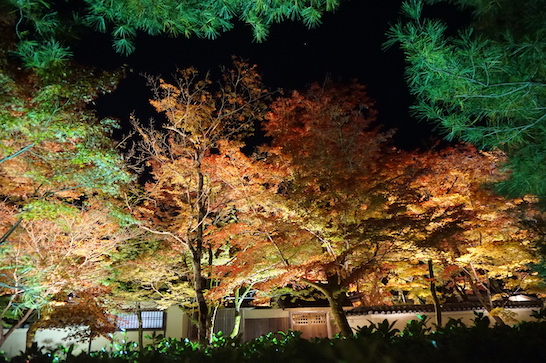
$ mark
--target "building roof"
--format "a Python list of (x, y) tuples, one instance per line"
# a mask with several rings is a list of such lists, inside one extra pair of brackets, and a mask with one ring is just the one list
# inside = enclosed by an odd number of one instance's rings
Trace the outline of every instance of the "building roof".
[[(346, 314), (349, 316), (357, 315), (380, 314), (414, 313), (434, 313), (434, 304), (429, 304), (411, 305), (407, 305), (391, 305), (367, 306), (357, 307), (347, 311)], [(493, 302), (494, 307), (501, 307), (513, 309), (524, 308), (535, 308), (539, 309), (543, 307), (544, 302), (541, 300), (536, 300), (532, 301), (503, 301)], [(446, 303), (441, 305), (442, 311), (461, 311), (482, 310), (484, 306), (477, 302), (463, 302), (459, 303)]]

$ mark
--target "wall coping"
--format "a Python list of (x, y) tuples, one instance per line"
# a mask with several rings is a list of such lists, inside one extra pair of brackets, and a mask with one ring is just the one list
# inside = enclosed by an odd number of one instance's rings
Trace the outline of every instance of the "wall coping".
[[(389, 305), (369, 306), (357, 307), (345, 312), (349, 316), (358, 315), (381, 314), (414, 313), (434, 313), (434, 304), (426, 304), (412, 305), (408, 304), (406, 305)], [(511, 309), (527, 309), (534, 308), (539, 309), (544, 306), (544, 302), (540, 299), (535, 301), (497, 301), (493, 302), (493, 307), (501, 307)], [(483, 310), (483, 306), (478, 302), (463, 302), (459, 303), (447, 303), (441, 304), (442, 312), (457, 311)]]

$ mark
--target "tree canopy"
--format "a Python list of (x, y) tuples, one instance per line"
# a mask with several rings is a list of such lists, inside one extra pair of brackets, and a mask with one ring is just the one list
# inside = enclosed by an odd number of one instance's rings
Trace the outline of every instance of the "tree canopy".
[[(482, 153), (471, 147), (413, 152), (396, 150), (390, 143), (391, 132), (381, 132), (374, 124), (376, 111), (364, 88), (358, 84), (338, 85), (327, 82), (323, 85), (315, 84), (304, 92), (294, 92), (291, 97), (281, 97), (274, 101), (264, 127), (271, 138), (268, 157), (283, 165), (278, 193), (261, 207), (270, 213), (261, 213), (269, 238), (250, 241), (223, 267), (229, 273), (218, 277), (221, 289), (223, 278), (236, 279), (244, 286), (260, 290), (256, 295), (271, 296), (270, 290), (288, 285), (295, 287), (312, 286), (326, 297), (331, 308), (331, 314), (343, 335), (352, 334), (341, 307), (349, 294), (365, 304), (391, 303), (398, 290), (415, 301), (430, 299), (430, 279), (425, 279), (427, 260), (435, 261), (439, 273), (438, 286), (444, 289), (463, 273), (479, 265), (480, 274), (471, 276), (471, 283), (487, 285), (483, 280), (488, 277), (499, 281), (493, 290), (508, 297), (513, 286), (516, 291), (522, 284), (528, 287), (538, 280), (529, 276), (528, 263), (535, 262), (537, 257), (534, 242), (541, 237), (523, 227), (518, 221), (539, 219), (541, 214), (525, 202), (498, 197), (486, 184), (505, 179), (498, 167), (503, 158), (502, 152)], [(501, 251), (506, 248), (514, 253), (504, 257)], [(532, 214), (522, 216), (520, 209)]]
[(202, 79), (194, 68), (181, 70), (173, 85), (161, 79), (152, 79), (151, 83), (155, 96), (151, 102), (158, 111), (165, 114), (167, 121), (160, 127), (142, 127), (135, 121), (135, 126), (142, 140), (138, 145), (137, 155), (150, 167), (151, 178), (145, 185), (145, 197), (136, 211), (143, 220), (142, 228), (167, 240), (173, 250), (184, 256), (190, 269), (188, 279), (193, 283), (198, 315), (198, 332), (200, 341), (207, 341), (211, 323), (205, 291), (209, 288), (210, 267), (222, 255), (229, 255), (230, 245), (240, 237), (253, 238), (249, 231), (257, 228), (246, 219), (255, 217), (251, 201), (274, 187), (275, 183), (264, 170), (263, 162), (242, 152), (242, 139), (252, 134), (255, 122), (259, 122), (264, 115), (265, 101), (269, 93), (262, 85), (255, 67), (235, 59), (233, 68), (223, 67), (221, 81), (215, 85), (206, 74)]
[[(335, 10), (339, 0), (277, 1), (90, 1), (9, 0), (11, 15), (2, 17), (15, 26), (16, 39), (0, 52), (0, 301), (2, 321), (11, 328), (0, 328), (0, 343), (36, 309), (42, 313), (34, 327), (89, 325), (91, 336), (113, 329), (102, 308), (116, 298), (136, 301), (155, 300), (161, 308), (174, 303), (195, 310), (199, 340), (207, 340), (214, 308), (231, 294), (238, 310), (245, 294), (256, 290), (256, 303), (283, 289), (313, 288), (325, 297), (342, 335), (352, 334), (342, 307), (348, 295), (364, 304), (456, 298), (463, 300), (473, 293), (492, 314), (493, 299), (505, 300), (516, 291), (541, 292), (540, 279), (528, 270), (537, 260), (537, 244), (544, 238), (543, 215), (534, 207), (546, 188), (542, 178), (546, 153), (544, 123), (541, 9), (533, 7), (543, 1), (523, 1), (520, 8), (507, 1), (454, 1), (474, 10), (471, 29), (454, 35), (439, 21), (425, 19), (425, 4), (438, 5), (441, 1), (408, 1), (402, 6), (409, 20), (393, 27), (390, 36), (407, 52), (409, 85), (417, 99), (416, 114), (440, 124), (448, 138), (473, 142), (486, 151), (465, 144), (443, 149), (403, 151), (391, 145), (392, 132), (378, 127), (375, 104), (362, 85), (327, 82), (274, 98), (262, 83), (257, 68), (235, 58), (232, 68), (222, 67), (218, 82), (192, 68), (182, 70), (169, 81), (159, 77), (147, 77), (153, 95), (150, 103), (161, 116), (146, 126), (133, 116), (135, 147), (122, 157), (112, 136), (117, 121), (97, 118), (88, 103), (114, 88), (122, 72), (103, 72), (66, 62), (71, 52), (65, 46), (80, 29), (111, 33), (116, 51), (130, 54), (138, 34), (215, 37), (239, 21), (252, 25), (256, 40), (263, 40), (271, 23), (296, 18), (311, 26), (319, 23), (322, 12)], [(14, 41), (28, 69), (7, 60)], [(500, 197), (489, 185), (499, 184), (512, 197)], [(265, 137), (251, 138), (261, 126)]]
[(139, 31), (151, 35), (165, 35), (175, 37), (198, 37), (212, 39), (231, 29), (238, 21), (251, 27), (256, 41), (263, 41), (267, 36), (271, 25), (287, 20), (299, 20), (309, 27), (319, 25), (324, 12), (334, 11), (339, 5), (340, 0), (305, 0), (301, 1), (285, 0), (268, 1), (258, 0), (194, 0), (188, 1), (166, 0), (115, 0), (86, 0), (77, 3), (65, 1), (35, 0), (28, 1), (8, 0), (8, 8), (16, 19), (16, 31), (19, 38), (18, 52), (28, 67), (43, 67), (70, 57), (71, 53), (69, 47), (64, 45), (76, 41), (79, 30), (86, 29), (111, 34), (114, 49), (119, 53), (127, 55), (135, 50), (135, 41)]
[(447, 26), (445, 21), (427, 18), (427, 3), (445, 3), (449, 1), (430, 1), (413, 0), (404, 2), (402, 9), (406, 19), (391, 28), (389, 44), (399, 43), (405, 54), (407, 65), (406, 73), (409, 87), (416, 100), (413, 110), (415, 115), (439, 125), (440, 131), (450, 140), (459, 139), (487, 149), (500, 148), (508, 154), (507, 166), (511, 171), (511, 177), (498, 185), (502, 191), (512, 196), (536, 195), (543, 199), (546, 194), (546, 185), (544, 177), (546, 170), (546, 123), (545, 103), (546, 91), (544, 59), (546, 48), (543, 38), (546, 3), (542, 1), (451, 1), (461, 7), (471, 10), (473, 15), (470, 24), (457, 32)]
[(116, 150), (111, 135), (117, 124), (113, 119), (98, 120), (94, 112), (86, 106), (100, 94), (111, 91), (116, 86), (119, 74), (102, 72), (74, 65), (60, 73), (52, 72), (48, 74), (24, 70), (9, 61), (10, 37), (3, 32), (1, 36), (6, 47), (0, 50), (0, 170), (0, 223), (1, 285), (1, 319), (9, 329), (1, 331), (0, 342), (4, 341), (11, 332), (25, 321), (33, 311), (48, 309), (55, 300), (79, 291), (91, 299), (79, 305), (92, 304), (92, 290), (100, 287), (104, 277), (99, 271), (105, 267), (104, 257), (121, 242), (119, 233), (129, 221), (119, 198), (132, 177), (126, 170), (123, 158)]

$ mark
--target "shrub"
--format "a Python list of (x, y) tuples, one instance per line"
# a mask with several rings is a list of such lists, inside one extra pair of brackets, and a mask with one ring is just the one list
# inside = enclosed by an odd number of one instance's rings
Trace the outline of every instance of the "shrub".
[[(477, 315), (473, 326), (467, 326), (459, 320), (450, 320), (445, 326), (433, 331), (427, 326), (426, 317), (409, 323), (402, 332), (393, 328), (393, 324), (387, 321), (360, 328), (353, 337), (328, 339), (324, 338), (303, 339), (300, 332), (294, 331), (270, 333), (245, 343), (218, 333), (209, 345), (204, 345), (184, 339), (165, 338), (161, 336), (149, 337), (153, 342), (141, 350), (136, 343), (123, 340), (113, 342), (110, 348), (94, 352), (74, 355), (71, 347), (60, 347), (56, 350), (44, 352), (36, 346), (21, 356), (13, 358), (10, 362), (56, 363), (96, 363), (130, 362), (139, 363), (158, 363), (169, 362), (200, 363), (216, 362), (227, 363), (253, 362), (266, 363), (291, 363), (320, 362), (328, 363), (357, 362), (390, 363), (402, 362), (406, 363), (417, 362), (541, 362), (546, 361), (546, 346), (542, 341), (546, 333), (546, 321), (522, 323), (514, 327), (502, 326), (489, 327), (489, 323), (481, 316)], [(7, 361), (1, 354), (0, 363)]]

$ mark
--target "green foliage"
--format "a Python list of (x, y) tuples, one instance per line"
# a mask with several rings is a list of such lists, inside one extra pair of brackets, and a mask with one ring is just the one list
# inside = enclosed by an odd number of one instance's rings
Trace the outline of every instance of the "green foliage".
[(359, 327), (356, 332), (356, 336), (362, 337), (363, 336), (371, 336), (375, 334), (379, 335), (386, 339), (390, 339), (397, 335), (400, 331), (397, 329), (393, 328), (396, 322), (389, 322), (386, 318), (381, 322), (376, 324), (370, 321), (369, 325), (363, 327)]
[(448, 140), (462, 140), (484, 148), (500, 148), (509, 154), (508, 166), (512, 172), (511, 179), (499, 186), (502, 191), (513, 196), (536, 195), (542, 198), (546, 196), (546, 184), (544, 176), (546, 161), (546, 66), (543, 61), (546, 56), (546, 44), (543, 39), (546, 1), (503, 1), (453, 0), (459, 6), (473, 9), (474, 18), (471, 26), (454, 34), (443, 21), (423, 18), (424, 3), (449, 2), (412, 0), (404, 2), (402, 9), (407, 20), (394, 25), (388, 33), (390, 39), (385, 45), (399, 44), (405, 54), (408, 65), (406, 71), (407, 80), (410, 90), (416, 96), (416, 104), (411, 108), (417, 117), (438, 124), (440, 130)]
[(20, 41), (17, 52), (27, 67), (45, 69), (62, 62), (70, 57), (70, 49), (61, 45), (61, 41), (73, 41), (79, 29), (89, 28), (102, 33), (110, 32), (113, 39), (113, 46), (116, 52), (127, 55), (135, 51), (135, 38), (138, 30), (154, 36), (163, 34), (175, 37), (181, 36), (190, 37), (194, 36), (211, 39), (217, 38), (220, 34), (233, 28), (235, 21), (239, 20), (251, 26), (255, 40), (260, 42), (266, 39), (271, 25), (286, 20), (300, 20), (309, 28), (320, 24), (324, 11), (333, 11), (339, 6), (340, 0), (304, 0), (300, 1), (286, 0), (267, 1), (227, 0), (193, 0), (189, 1), (167, 0), (121, 0), (117, 1), (103, 0), (87, 0), (69, 6), (65, 3), (48, 0), (9, 0), (8, 3), (18, 17), (16, 27), (16, 31)]
[(72, 56), (72, 53), (68, 47), (63, 47), (56, 39), (50, 39), (42, 42), (31, 40), (21, 41), (18, 45), (17, 51), (15, 52), (21, 59), (26, 68), (45, 69), (51, 69), (57, 67), (62, 64)]
[(9, 245), (3, 245), (0, 249), (0, 261), (4, 262), (0, 266), (0, 307), (2, 323), (5, 327), (10, 327), (21, 318), (30, 309), (39, 309), (47, 303), (47, 299), (43, 295), (44, 287), (40, 282), (40, 277), (48, 272), (46, 271), (37, 271), (31, 260), (25, 256), (21, 256), (17, 263), (10, 263), (9, 256), (13, 252), (14, 248)]
[[(112, 91), (122, 72), (110, 73), (82, 68), (74, 64), (69, 67), (60, 63), (48, 65), (48, 71), (25, 71), (11, 65), (6, 58), (0, 58), (0, 88), (4, 91), (0, 95), (0, 210), (0, 242), (0, 293), (2, 297), (0, 304), (0, 317), (11, 327), (23, 323), (32, 310), (41, 310), (68, 282), (63, 277), (74, 277), (56, 273), (61, 270), (68, 274), (71, 267), (80, 266), (84, 245), (77, 251), (74, 244), (59, 245), (68, 242), (64, 237), (78, 233), (88, 233), (84, 243), (90, 246), (97, 241), (108, 249), (107, 243), (117, 243), (117, 232), (113, 232), (119, 225), (128, 226), (134, 222), (119, 206), (118, 197), (133, 177), (126, 171), (123, 158), (115, 149), (110, 137), (117, 124), (111, 120), (99, 121), (87, 105), (101, 93)], [(79, 217), (99, 206), (111, 210), (115, 220), (108, 216), (109, 222), (95, 220), (94, 228), (84, 231), (85, 226), (79, 225), (76, 232), (70, 223), (78, 223)], [(34, 68), (45, 66), (34, 47), (25, 54), (34, 56)], [(61, 54), (59, 43), (52, 40), (53, 59)], [(95, 249), (86, 251), (88, 256), (107, 252)], [(93, 266), (98, 267), (102, 258), (91, 258)], [(2, 342), (12, 331), (4, 330), (0, 338)], [(51, 256), (57, 251), (55, 247), (63, 248), (63, 255)], [(91, 234), (103, 231), (104, 235), (95, 240)], [(23, 46), (31, 47), (33, 43), (24, 43)], [(97, 282), (103, 278), (93, 276)], [(69, 259), (71, 247), (73, 253)], [(103, 271), (95, 270), (100, 275)]]
[(411, 337), (423, 336), (429, 333), (431, 329), (426, 326), (428, 321), (427, 317), (423, 315), (424, 316), (418, 316), (418, 320), (412, 320), (408, 322), (402, 333), (403, 336), (413, 336)]
[(245, 343), (238, 342), (222, 336), (216, 336), (211, 344), (203, 345), (185, 339), (181, 340), (157, 336), (141, 351), (135, 343), (124, 340), (113, 342), (110, 348), (99, 351), (74, 355), (72, 347), (59, 347), (56, 351), (44, 352), (36, 347), (23, 355), (31, 358), (33, 362), (182, 362), (261, 362), (265, 363), (282, 361), (291, 362), (400, 362), (480, 362), (543, 361), (546, 357), (546, 350), (541, 340), (546, 331), (546, 323), (523, 323), (513, 328), (507, 327), (484, 328), (477, 326), (467, 327), (456, 321), (450, 321), (445, 327), (432, 332), (418, 322), (416, 326), (422, 327), (413, 334), (358, 334), (350, 338), (316, 339), (308, 340), (302, 339), (299, 332), (286, 332), (270, 333)]
[(35, 200), (26, 204), (23, 211), (18, 216), (26, 220), (47, 219), (52, 221), (64, 215), (75, 215), (78, 213), (79, 209), (67, 204), (62, 204), (57, 202), (53, 202), (45, 200)]
[(530, 316), (540, 321), (542, 321), (546, 320), (546, 308), (542, 307), (544, 308), (542, 308), (538, 310), (533, 310)]
[[(0, 69), (2, 87), (11, 92), (0, 97), (0, 164), (4, 168), (4, 176), (10, 176), (13, 172), (42, 188), (49, 195), (76, 189), (105, 193), (111, 195), (119, 193), (121, 185), (127, 184), (131, 179), (130, 175), (124, 171), (123, 159), (114, 149), (109, 137), (117, 124), (109, 120), (98, 122), (91, 111), (85, 109), (86, 103), (91, 101), (101, 93), (111, 91), (116, 84), (120, 74), (108, 74), (80, 68), (75, 67), (64, 69), (62, 77), (53, 73), (40, 79), (35, 75), (20, 75), (12, 72), (8, 69)], [(26, 185), (23, 181), (19, 180), (19, 184)], [(9, 187), (4, 183), (3, 188)]]

